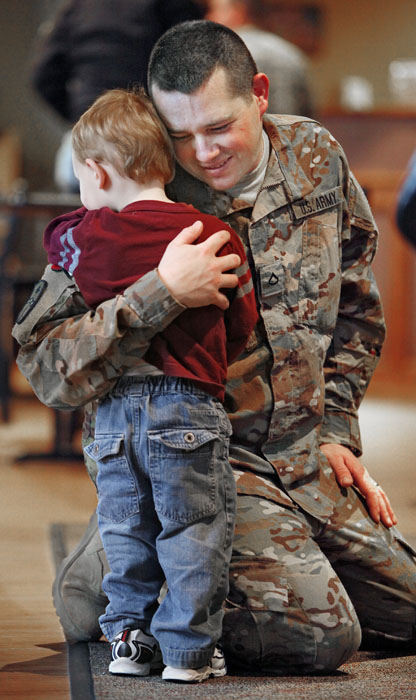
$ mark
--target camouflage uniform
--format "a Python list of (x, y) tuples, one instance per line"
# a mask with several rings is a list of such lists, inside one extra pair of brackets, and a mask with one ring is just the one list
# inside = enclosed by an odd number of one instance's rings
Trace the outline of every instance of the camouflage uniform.
[[(395, 529), (373, 523), (359, 494), (353, 489), (340, 489), (319, 444), (331, 442), (347, 445), (357, 456), (361, 454), (357, 410), (377, 362), (384, 337), (384, 321), (379, 295), (370, 267), (376, 249), (377, 231), (368, 203), (349, 169), (343, 152), (331, 135), (317, 122), (296, 117), (266, 117), (264, 122), (272, 147), (264, 183), (253, 207), (210, 188), (179, 171), (174, 184), (179, 198), (223, 219), (237, 231), (245, 244), (262, 316), (242, 356), (229, 369), (226, 405), (234, 429), (230, 457), (235, 469), (239, 504), (223, 640), (229, 659), (276, 673), (304, 673), (337, 668), (359, 646), (362, 628), (366, 636), (381, 640), (410, 642), (415, 636), (416, 564), (414, 554)], [(73, 280), (49, 269), (44, 277), (47, 287), (40, 288), (13, 331), (22, 346), (17, 363), (42, 401), (58, 408), (78, 407), (108, 391), (120, 375), (144, 353), (150, 338), (182, 311), (152, 271), (123, 294), (85, 315), (86, 308)], [(87, 431), (92, 428), (90, 406), (86, 418)]]

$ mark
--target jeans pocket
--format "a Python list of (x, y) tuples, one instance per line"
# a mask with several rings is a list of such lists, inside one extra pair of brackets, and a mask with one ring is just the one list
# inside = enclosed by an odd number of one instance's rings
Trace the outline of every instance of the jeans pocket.
[(223, 457), (223, 452), (226, 448), (225, 442), (217, 433), (205, 429), (184, 428), (148, 432), (149, 458), (149, 469), (151, 477), (155, 506), (158, 515), (173, 521), (190, 524), (201, 518), (215, 514), (218, 510), (216, 466)]
[(97, 484), (98, 496), (97, 512), (99, 516), (113, 522), (121, 522), (139, 511), (139, 500), (136, 482), (125, 452), (125, 441), (123, 433), (118, 435), (97, 435), (95, 441), (83, 449), (89, 456), (95, 460), (98, 466)]

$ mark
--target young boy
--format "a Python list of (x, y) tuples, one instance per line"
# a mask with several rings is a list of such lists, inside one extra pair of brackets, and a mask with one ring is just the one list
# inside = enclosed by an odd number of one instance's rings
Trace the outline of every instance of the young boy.
[[(224, 659), (216, 644), (221, 636), (222, 608), (228, 589), (228, 567), (231, 554), (235, 505), (235, 485), (228, 459), (229, 421), (222, 404), (227, 365), (242, 352), (257, 320), (256, 304), (244, 249), (236, 234), (230, 229), (231, 238), (220, 254), (237, 253), (242, 262), (236, 271), (239, 283), (225, 312), (214, 306), (186, 310), (153, 340), (145, 356), (98, 405), (94, 443), (85, 450), (97, 462), (98, 518), (100, 532), (111, 570), (102, 583), (110, 602), (100, 622), (104, 634), (112, 641), (111, 673), (148, 675), (159, 644), (165, 665), (163, 679), (192, 682), (226, 674)], [(173, 157), (168, 135), (145, 93), (113, 90), (98, 98), (76, 124), (72, 133), (74, 170), (79, 180), (82, 208), (53, 220), (46, 229), (44, 241), (49, 261), (73, 275), (87, 303), (94, 309), (101, 301), (119, 294), (136, 279), (157, 266), (166, 246), (183, 228), (200, 219), (204, 226), (202, 239), (225, 227), (220, 220), (168, 199), (163, 186), (173, 178)], [(165, 579), (169, 590), (159, 606), (158, 597)]]

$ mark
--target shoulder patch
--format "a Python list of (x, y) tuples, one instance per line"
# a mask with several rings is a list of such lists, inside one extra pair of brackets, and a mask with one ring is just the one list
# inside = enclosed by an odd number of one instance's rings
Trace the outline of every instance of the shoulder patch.
[(16, 324), (21, 324), (27, 317), (31, 312), (37, 304), (45, 292), (48, 285), (47, 281), (41, 278), (35, 285), (33, 289), (29, 298), (19, 313), (16, 320)]

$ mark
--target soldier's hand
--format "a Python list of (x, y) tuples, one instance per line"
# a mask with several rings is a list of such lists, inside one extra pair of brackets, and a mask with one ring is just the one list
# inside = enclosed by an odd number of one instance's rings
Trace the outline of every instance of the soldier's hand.
[(226, 231), (219, 231), (200, 243), (192, 244), (202, 232), (203, 226), (201, 222), (197, 221), (189, 227), (183, 229), (167, 247), (158, 267), (159, 276), (173, 297), (185, 307), (198, 307), (213, 304), (224, 310), (228, 308), (229, 302), (226, 296), (220, 292), (220, 288), (234, 288), (238, 283), (238, 276), (225, 271), (238, 267), (241, 261), (237, 254), (230, 254), (217, 257), (217, 253), (230, 238), (230, 233)]
[(340, 486), (345, 487), (355, 485), (364, 497), (366, 501), (369, 512), (373, 520), (377, 523), (381, 522), (387, 527), (391, 527), (397, 523), (397, 520), (387, 496), (381, 487), (376, 483), (367, 470), (360, 461), (346, 446), (336, 444), (326, 443), (320, 446), (321, 451), (325, 454), (336, 476), (338, 482)]

